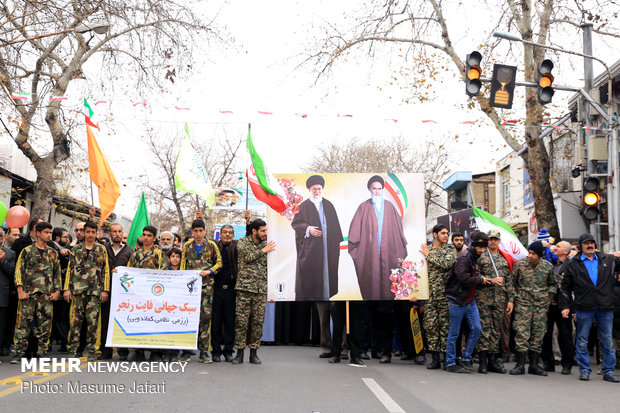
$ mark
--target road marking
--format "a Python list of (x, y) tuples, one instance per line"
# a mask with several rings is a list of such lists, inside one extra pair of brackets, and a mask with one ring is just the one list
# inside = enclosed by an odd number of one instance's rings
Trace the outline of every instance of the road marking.
[(362, 380), (373, 393), (390, 413), (406, 413), (387, 393), (374, 379), (370, 378), (362, 378)]

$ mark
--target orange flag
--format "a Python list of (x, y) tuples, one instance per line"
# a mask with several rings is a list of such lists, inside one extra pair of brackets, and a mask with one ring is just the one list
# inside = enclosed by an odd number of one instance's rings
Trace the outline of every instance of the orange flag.
[(113, 211), (117, 200), (121, 193), (120, 187), (113, 173), (94, 136), (90, 126), (86, 125), (88, 140), (88, 152), (90, 176), (91, 181), (98, 187), (99, 200), (101, 212), (101, 222), (102, 224)]

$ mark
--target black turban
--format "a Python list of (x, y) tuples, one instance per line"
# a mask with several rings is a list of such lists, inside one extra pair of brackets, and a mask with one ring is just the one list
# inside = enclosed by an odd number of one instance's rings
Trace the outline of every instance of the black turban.
[(383, 189), (384, 185), (384, 180), (381, 176), (377, 175), (371, 177), (368, 182), (366, 187), (370, 190), (371, 185), (375, 182), (379, 182), (381, 185)]
[(322, 186), (323, 188), (325, 185), (325, 181), (323, 177), (319, 175), (312, 175), (307, 179), (306, 184), (307, 188), (309, 189), (313, 186), (318, 184)]

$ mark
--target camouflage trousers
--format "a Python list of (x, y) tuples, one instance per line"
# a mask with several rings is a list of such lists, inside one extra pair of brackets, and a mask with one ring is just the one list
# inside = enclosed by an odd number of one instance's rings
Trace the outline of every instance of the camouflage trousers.
[(100, 311), (101, 307), (99, 295), (85, 294), (77, 294), (72, 296), (69, 318), (70, 324), (69, 332), (67, 340), (68, 343), (67, 348), (70, 354), (76, 354), (80, 341), (80, 334), (83, 323), (86, 323), (85, 352), (90, 355), (94, 355), (97, 348), (99, 348), (100, 340)]
[(529, 350), (540, 353), (542, 349), (542, 343), (547, 327), (547, 317), (548, 305), (539, 306), (532, 304), (515, 303), (515, 316), (513, 324), (513, 328), (515, 332), (515, 348), (517, 352), (525, 352)]
[(478, 306), (481, 328), (481, 334), (476, 346), (479, 351), (487, 351), (491, 353), (496, 353), (498, 352), (500, 340), (502, 319), (504, 309), (502, 307), (495, 305), (486, 305), (485, 303), (475, 300)]
[(430, 300), (424, 307), (424, 312), (423, 325), (427, 341), (427, 350), (433, 352), (445, 352), (449, 325), (449, 303), (447, 299), (443, 300)]
[(235, 349), (245, 349), (246, 345), (253, 349), (259, 349), (262, 337), (266, 300), (266, 294), (262, 293), (255, 293), (244, 291), (236, 291), (236, 302), (235, 339)]
[[(38, 341), (38, 355), (46, 355), (52, 327), (52, 302), (50, 301), (49, 294), (43, 293), (30, 293), (28, 299), (19, 301), (16, 317), (16, 321), (14, 339), (15, 354), (19, 354), (23, 355), (27, 350), (30, 331), (32, 325), (34, 334)], [(36, 323), (34, 320), (36, 315)]]
[(206, 285), (202, 287), (200, 321), (199, 326), (198, 345), (198, 349), (200, 352), (204, 352), (208, 351), (210, 344), (210, 339), (213, 298), (213, 285)]

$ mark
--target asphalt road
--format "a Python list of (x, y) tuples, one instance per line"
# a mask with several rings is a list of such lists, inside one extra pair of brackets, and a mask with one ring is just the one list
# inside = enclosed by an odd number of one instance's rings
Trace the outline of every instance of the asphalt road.
[[(20, 365), (10, 365), (4, 356), (0, 368), (0, 410), (4, 412), (125, 412), (186, 412), (190, 411), (213, 412), (416, 412), (564, 412), (591, 411), (596, 404), (601, 411), (617, 411), (620, 400), (620, 384), (605, 383), (595, 369), (590, 382), (579, 382), (576, 367), (570, 377), (551, 372), (548, 377), (487, 374), (453, 374), (442, 371), (428, 371), (425, 367), (394, 359), (392, 364), (380, 365), (377, 360), (369, 360), (365, 368), (349, 366), (343, 362), (332, 365), (318, 358), (319, 348), (288, 346), (265, 346), (258, 351), (263, 363), (259, 366), (250, 364), (234, 365), (224, 362), (205, 365), (197, 362), (195, 357), (185, 368), (185, 373), (149, 373), (135, 372), (97, 373), (87, 372), (22, 374)], [(121, 393), (71, 393), (78, 382), (82, 385), (126, 385)], [(134, 384), (143, 384), (149, 381), (156, 393), (139, 394), (130, 392)], [(36, 389), (47, 393), (34, 393), (22, 382), (36, 382)]]

